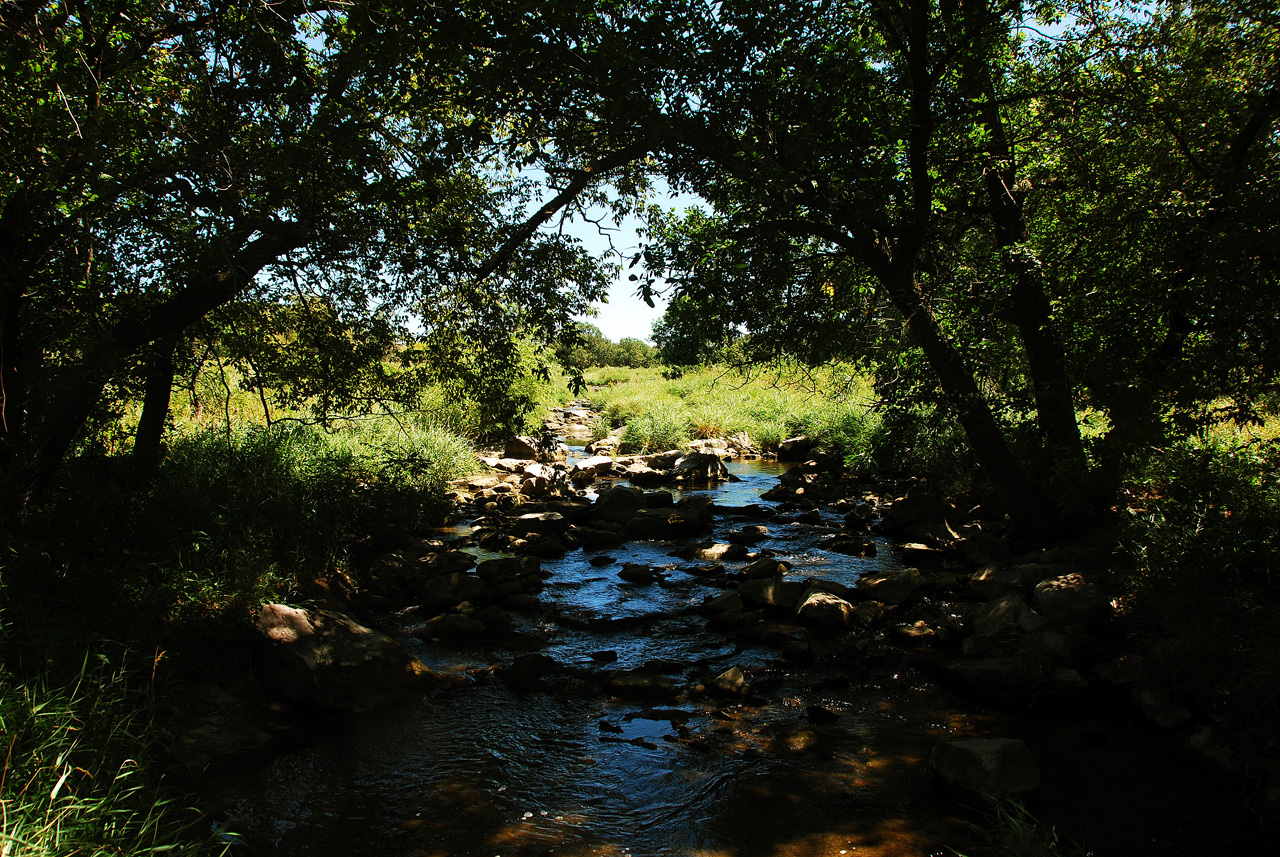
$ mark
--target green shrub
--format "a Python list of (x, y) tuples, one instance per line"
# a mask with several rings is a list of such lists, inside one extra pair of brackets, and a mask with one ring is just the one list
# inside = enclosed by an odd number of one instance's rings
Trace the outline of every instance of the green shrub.
[(1280, 741), (1280, 533), (1280, 446), (1272, 442), (1244, 444), (1229, 439), (1188, 442), (1160, 453), (1131, 489), (1127, 539), (1136, 567), (1125, 603), (1150, 669), (1188, 705), (1243, 730), (1259, 730), (1261, 740)]
[(869, 422), (868, 441), (870, 464), (875, 471), (885, 476), (910, 476), (924, 478), (939, 488), (959, 488), (971, 485), (977, 464), (970, 451), (963, 431), (957, 422), (946, 417), (931, 406), (923, 408), (887, 408), (881, 411), (877, 421)]
[(178, 619), (238, 613), (285, 594), (300, 580), (320, 578), (345, 565), (347, 546), (361, 540), (394, 538), (441, 521), (450, 509), (446, 499), (447, 481), (471, 470), (475, 461), (468, 442), (441, 428), (381, 419), (356, 422), (334, 433), (298, 424), (196, 430), (178, 434), (149, 484), (136, 489), (109, 468), (100, 473), (93, 468), (121, 462), (80, 462), (67, 490), (29, 520), (23, 531), (12, 535), (10, 574), (26, 578), (37, 593), (55, 584), (62, 597), (78, 601), (92, 618), (109, 626), (115, 613), (158, 625)]

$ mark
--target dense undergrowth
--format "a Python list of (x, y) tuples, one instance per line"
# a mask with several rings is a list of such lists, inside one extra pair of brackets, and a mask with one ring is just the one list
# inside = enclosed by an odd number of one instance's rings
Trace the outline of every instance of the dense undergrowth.
[[(1128, 498), (1126, 539), (1137, 565), (1128, 599), (1130, 621), (1148, 669), (1189, 709), (1227, 725), (1258, 748), (1280, 744), (1280, 442), (1247, 442), (1234, 437), (1187, 442), (1159, 454), (1133, 486)], [(1250, 747), (1239, 748), (1249, 757)]]
[(474, 470), (473, 443), (450, 426), (466, 424), (467, 410), (443, 397), (439, 407), (423, 409), (427, 416), (392, 416), (336, 421), (327, 428), (279, 418), (269, 427), (244, 416), (252, 402), (226, 402), (222, 420), (182, 420), (169, 437), (166, 455), (154, 473), (141, 480), (131, 473), (128, 452), (89, 448), (66, 468), (64, 484), (18, 526), (10, 522), (0, 534), (0, 726), (7, 760), (0, 774), (0, 854), (59, 855), (172, 853), (211, 854), (223, 849), (180, 794), (165, 787), (163, 773), (170, 763), (164, 734), (174, 718), (164, 703), (193, 682), (243, 667), (228, 660), (218, 641), (235, 638), (233, 629), (263, 601), (296, 599), (305, 583), (343, 572), (353, 553), (442, 520), (449, 510), (445, 497), (448, 480)]

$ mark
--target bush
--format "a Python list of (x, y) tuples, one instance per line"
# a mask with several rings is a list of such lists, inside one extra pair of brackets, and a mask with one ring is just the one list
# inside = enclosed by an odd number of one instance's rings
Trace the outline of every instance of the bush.
[(938, 413), (934, 406), (921, 408), (893, 407), (882, 409), (878, 420), (867, 423), (867, 441), (870, 466), (885, 477), (910, 476), (924, 478), (937, 487), (959, 489), (973, 484), (977, 465), (969, 449), (965, 435), (957, 422)]
[(441, 521), (449, 510), (446, 498), (447, 480), (467, 473), (475, 462), (467, 441), (431, 425), (398, 424), (386, 418), (356, 423), (336, 433), (297, 424), (195, 430), (178, 435), (148, 486), (135, 490), (110, 467), (113, 462), (80, 462), (67, 489), (11, 536), (14, 555), (7, 577), (23, 579), (33, 592), (76, 602), (110, 637), (113, 612), (157, 625), (218, 614), (238, 614), (287, 593), (298, 581), (323, 577), (345, 566), (348, 546), (362, 539), (386, 539)]
[(1280, 741), (1280, 560), (1280, 476), (1280, 446), (1273, 442), (1245, 444), (1230, 439), (1188, 442), (1160, 453), (1129, 491), (1127, 541), (1136, 565), (1125, 603), (1153, 674), (1181, 694), (1183, 703), (1246, 731), (1257, 731), (1262, 741)]

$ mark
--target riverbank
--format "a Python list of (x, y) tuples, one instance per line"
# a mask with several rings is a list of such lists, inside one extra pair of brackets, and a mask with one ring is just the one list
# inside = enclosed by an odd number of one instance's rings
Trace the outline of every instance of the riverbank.
[(793, 468), (729, 463), (740, 482), (709, 481), (648, 490), (593, 481), (580, 497), (567, 466), (505, 459), (504, 471), (454, 486), (477, 526), (445, 531), (374, 560), (361, 609), (384, 609), (412, 596), (423, 608), (394, 613), (386, 629), (416, 656), (432, 677), (428, 695), (311, 749), (275, 760), (262, 774), (218, 793), (228, 823), (263, 853), (304, 854), (333, 849), (374, 853), (595, 853), (924, 854), (968, 840), (955, 794), (939, 787), (929, 761), (939, 743), (976, 738), (1020, 741), (1030, 750), (1040, 781), (1029, 796), (1040, 819), (1101, 854), (1237, 854), (1262, 842), (1227, 787), (1232, 775), (1180, 745), (1176, 734), (1144, 720), (1115, 661), (1121, 632), (1107, 592), (1127, 571), (1100, 543), (1042, 548), (1006, 538), (995, 512), (891, 483), (845, 482), (819, 461)]

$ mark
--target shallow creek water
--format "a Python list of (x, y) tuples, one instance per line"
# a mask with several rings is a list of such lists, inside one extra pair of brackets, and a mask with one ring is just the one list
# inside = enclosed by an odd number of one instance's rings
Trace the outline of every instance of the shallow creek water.
[[(1149, 733), (1076, 716), (1064, 723), (997, 712), (960, 700), (889, 660), (847, 671), (855, 653), (807, 669), (781, 668), (776, 649), (707, 630), (705, 619), (687, 612), (716, 590), (679, 569), (672, 542), (633, 542), (608, 551), (577, 551), (543, 566), (553, 573), (541, 598), (558, 615), (587, 619), (648, 617), (613, 632), (599, 622), (564, 625), (544, 616), (526, 626), (546, 641), (538, 650), (583, 675), (649, 665), (689, 685), (739, 666), (762, 690), (747, 702), (694, 694), (658, 705), (611, 699), (589, 678), (556, 678), (548, 691), (517, 693), (500, 680), (462, 682), (364, 722), (317, 745), (278, 758), (265, 768), (222, 788), (216, 798), (227, 828), (242, 834), (240, 853), (286, 855), (382, 855), (389, 857), (592, 855), (734, 857), (809, 855), (931, 855), (966, 839), (955, 808), (933, 790), (926, 760), (933, 744), (946, 737), (1002, 735), (1027, 739), (1045, 771), (1040, 800), (1050, 818), (1070, 833), (1103, 830), (1108, 845), (1097, 854), (1179, 854), (1204, 816), (1203, 782), (1183, 776)], [(715, 537), (745, 524), (765, 523), (771, 536), (759, 544), (794, 564), (789, 576), (826, 576), (850, 585), (869, 569), (899, 566), (886, 544), (868, 560), (823, 552), (818, 541), (839, 525), (833, 512), (824, 525), (718, 515)], [(406, 614), (389, 620), (388, 627), (432, 669), (461, 672), (509, 662), (523, 651), (422, 642), (411, 635), (422, 620)], [(770, 462), (731, 463), (740, 480), (715, 491), (718, 507), (755, 504), (783, 468)], [(671, 569), (660, 583), (644, 587), (622, 582), (615, 573), (624, 561)], [(588, 562), (603, 552), (619, 562), (599, 569)], [(1137, 809), (1156, 821), (1155, 827), (1128, 819)], [(817, 726), (806, 713), (813, 705), (824, 709)]]

